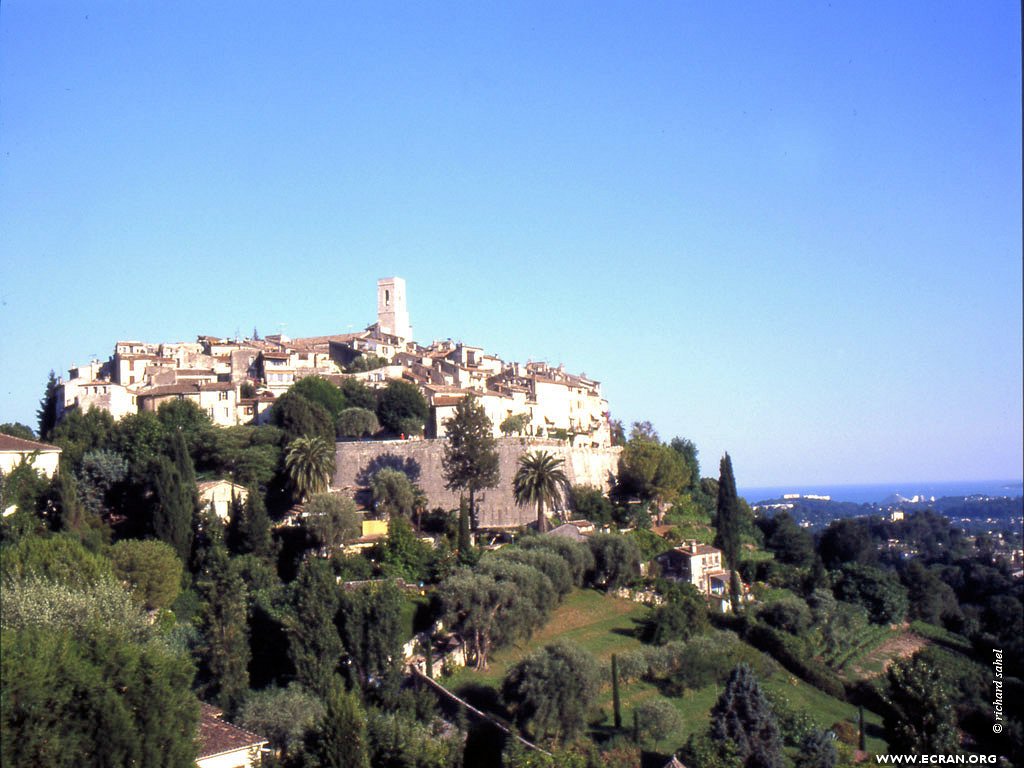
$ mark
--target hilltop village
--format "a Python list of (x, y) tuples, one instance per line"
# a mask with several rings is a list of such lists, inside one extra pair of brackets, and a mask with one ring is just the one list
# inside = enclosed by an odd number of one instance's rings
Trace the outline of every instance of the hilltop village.
[(831, 505), (822, 498), (781, 499), (754, 510), (738, 494), (730, 455), (702, 473), (696, 444), (680, 436), (664, 442), (651, 422), (632, 423), (627, 435), (610, 418), (598, 382), (540, 363), (515, 363), (453, 341), (415, 343), (403, 282), (395, 277), (379, 280), (377, 323), (358, 333), (299, 339), (281, 337), (157, 344), (119, 340), (110, 359), (71, 369), (69, 379), (51, 381), (40, 404), (38, 432), (23, 424), (0, 424), (0, 573), (2, 579), (4, 766), (130, 764), (190, 768), (314, 768), (325, 766), (448, 768), (608, 768), (850, 768), (887, 753), (991, 756), (990, 764), (1024, 765), (1021, 723), (987, 682), (1005, 666), (1007, 699), (1020, 690), (1023, 626), (1019, 534), (970, 536), (932, 508), (832, 520), (815, 530), (804, 525), (799, 504)]
[(70, 367), (67, 378), (58, 381), (57, 418), (71, 408), (106, 410), (116, 419), (139, 412), (155, 412), (165, 401), (190, 400), (208, 414), (215, 425), (229, 426), (264, 423), (276, 399), (304, 376), (320, 376), (336, 384), (352, 378), (378, 389), (395, 379), (413, 382), (426, 398), (431, 410), (423, 435), (428, 438), (444, 437), (445, 423), (462, 397), (476, 395), (492, 423), (495, 435), (511, 434), (569, 440), (572, 445), (600, 448), (611, 446), (607, 400), (603, 400), (599, 382), (541, 362), (507, 362), (478, 348), (448, 339), (421, 346), (413, 338), (404, 279), (390, 276), (377, 281), (377, 322), (360, 332), (291, 339), (282, 334), (233, 340), (200, 335), (195, 342), (162, 342), (117, 341), (110, 359)]

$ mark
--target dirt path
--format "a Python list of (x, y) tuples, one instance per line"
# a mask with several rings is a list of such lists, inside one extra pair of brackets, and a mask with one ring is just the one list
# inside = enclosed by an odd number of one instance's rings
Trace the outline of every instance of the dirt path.
[(906, 631), (884, 641), (849, 669), (852, 677), (858, 679), (872, 678), (886, 672), (893, 660), (907, 658), (928, 645), (929, 641), (913, 632)]

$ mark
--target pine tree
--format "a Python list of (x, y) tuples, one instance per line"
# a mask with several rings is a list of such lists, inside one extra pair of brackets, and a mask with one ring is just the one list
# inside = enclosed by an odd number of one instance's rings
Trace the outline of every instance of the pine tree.
[(48, 441), (52, 439), (57, 420), (57, 398), (59, 382), (51, 369), (44, 394), (40, 402), (40, 406), (37, 411), (38, 427), (39, 439)]
[(457, 405), (453, 416), (445, 422), (447, 440), (442, 461), (447, 488), (451, 490), (465, 490), (469, 492), (469, 512), (473, 531), (480, 526), (475, 504), (476, 491), (497, 486), (500, 478), (499, 461), (492, 424), (483, 407), (474, 397), (470, 396), (461, 400)]
[(740, 664), (732, 672), (725, 688), (711, 712), (711, 736), (715, 741), (732, 743), (745, 768), (782, 768), (782, 743), (778, 727), (769, 704), (751, 668), (745, 664)]
[(806, 734), (799, 745), (799, 753), (794, 763), (795, 768), (835, 768), (838, 761), (838, 753), (834, 741), (833, 736), (830, 732), (814, 729)]

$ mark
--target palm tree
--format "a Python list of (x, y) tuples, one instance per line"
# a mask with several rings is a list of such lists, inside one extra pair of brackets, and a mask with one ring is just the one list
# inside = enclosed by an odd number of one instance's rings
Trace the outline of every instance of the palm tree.
[(301, 502), (328, 489), (330, 478), (335, 468), (335, 457), (334, 446), (323, 437), (298, 437), (291, 442), (285, 458), (285, 469), (294, 488), (297, 500)]
[(513, 481), (513, 488), (516, 501), (520, 504), (536, 503), (538, 531), (542, 533), (547, 531), (547, 520), (544, 514), (544, 504), (553, 504), (561, 499), (561, 490), (568, 485), (568, 480), (562, 468), (563, 459), (557, 459), (546, 451), (534, 451), (520, 457), (518, 470)]

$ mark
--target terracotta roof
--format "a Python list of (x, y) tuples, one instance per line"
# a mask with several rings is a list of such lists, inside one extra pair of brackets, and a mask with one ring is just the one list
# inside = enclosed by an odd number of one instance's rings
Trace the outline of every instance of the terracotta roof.
[(180, 394), (192, 394), (204, 391), (229, 391), (234, 389), (234, 385), (230, 382), (214, 382), (204, 383), (186, 382), (154, 387), (138, 392), (138, 397), (156, 397)]
[(703, 544), (699, 544), (693, 547), (683, 546), (675, 548), (681, 553), (689, 556), (721, 553), (721, 550), (712, 546)]
[(61, 452), (61, 448), (55, 445), (28, 440), (4, 434), (0, 434), (0, 451), (7, 452)]
[(199, 736), (200, 748), (196, 759), (201, 759), (238, 750), (262, 746), (268, 743), (267, 739), (227, 722), (222, 719), (222, 711), (210, 705), (203, 703), (201, 707), (201, 715), (199, 729)]
[(442, 407), (455, 405), (462, 401), (464, 398), (459, 396), (437, 395), (431, 399), (431, 404), (436, 407)]
[(217, 479), (215, 480), (210, 480), (197, 482), (197, 490), (201, 493), (223, 484), (231, 486), (234, 489), (238, 489), (243, 492), (248, 493), (247, 488), (242, 485), (236, 484), (227, 479)]

